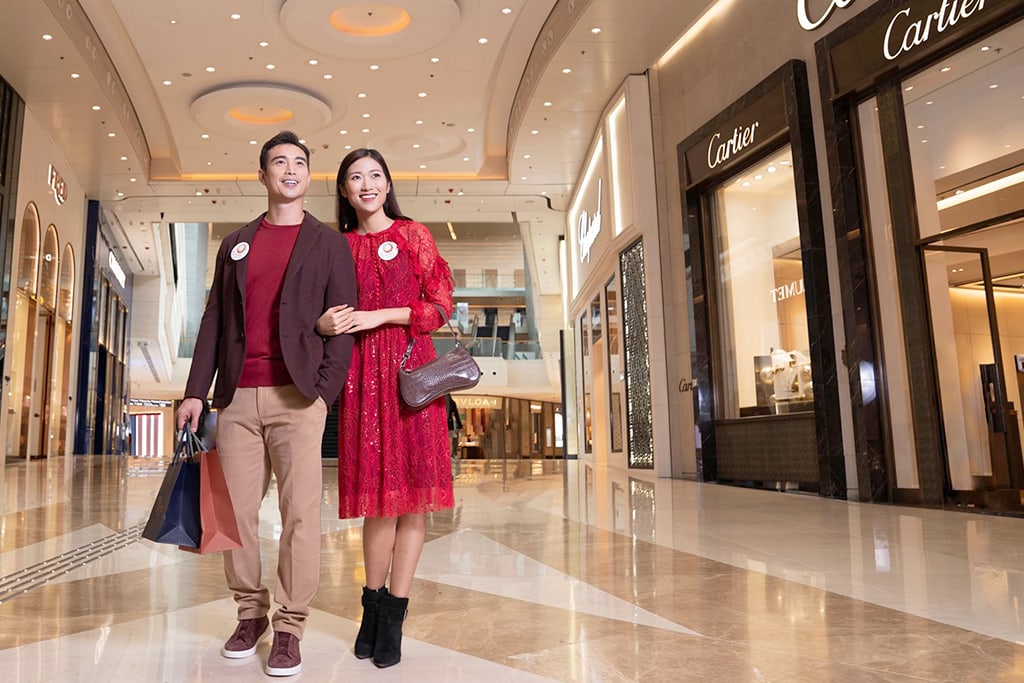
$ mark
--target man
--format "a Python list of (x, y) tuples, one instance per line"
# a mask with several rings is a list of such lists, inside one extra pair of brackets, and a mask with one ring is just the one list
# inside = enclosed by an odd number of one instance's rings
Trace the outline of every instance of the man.
[(258, 532), (260, 507), (272, 474), (276, 476), (282, 522), (273, 622), (274, 638), (265, 673), (272, 676), (289, 676), (302, 670), (299, 643), (320, 578), (320, 504), (322, 485), (320, 444), (328, 408), (340, 392), (348, 372), (353, 345), (351, 334), (324, 338), (315, 334), (316, 319), (329, 307), (340, 304), (356, 305), (356, 287), (353, 259), (345, 236), (303, 211), (303, 199), (310, 182), (309, 151), (292, 132), (283, 131), (266, 142), (261, 150), (259, 180), (267, 189), (268, 212), (224, 239), (218, 252), (214, 278), (199, 331), (183, 401), (177, 413), (178, 426), (198, 427), (204, 400), (216, 373), (212, 404), (217, 410), (217, 446), (238, 522), (242, 548), (224, 552), (225, 577), (238, 605), (238, 627), (220, 651), (225, 658), (238, 659), (251, 656), (269, 625), (269, 590), (263, 586)]

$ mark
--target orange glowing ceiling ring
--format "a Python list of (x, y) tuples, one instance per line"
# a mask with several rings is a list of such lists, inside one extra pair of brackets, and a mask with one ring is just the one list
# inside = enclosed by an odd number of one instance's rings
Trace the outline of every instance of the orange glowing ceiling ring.
[(392, 35), (401, 32), (410, 24), (411, 18), (408, 12), (401, 8), (383, 4), (373, 3), (367, 3), (335, 10), (331, 14), (329, 20), (332, 27), (336, 30), (347, 35), (367, 37), (379, 37)]
[(261, 126), (277, 125), (291, 120), (295, 116), (291, 110), (280, 108), (254, 107), (244, 107), (232, 107), (228, 112), (228, 116), (237, 121), (245, 124)]

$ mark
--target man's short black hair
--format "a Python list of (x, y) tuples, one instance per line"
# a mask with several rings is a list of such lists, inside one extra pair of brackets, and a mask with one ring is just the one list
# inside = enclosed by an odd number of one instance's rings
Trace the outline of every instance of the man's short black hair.
[(283, 144), (291, 144), (301, 149), (305, 155), (307, 167), (309, 163), (310, 151), (306, 145), (302, 143), (294, 132), (285, 130), (280, 132), (265, 142), (262, 148), (260, 156), (260, 170), (266, 170), (269, 151), (275, 146)]

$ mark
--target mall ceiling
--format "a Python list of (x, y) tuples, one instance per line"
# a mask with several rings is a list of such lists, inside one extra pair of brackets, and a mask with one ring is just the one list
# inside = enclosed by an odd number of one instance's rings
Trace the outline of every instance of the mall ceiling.
[[(521, 223), (537, 235), (560, 236), (571, 191), (602, 110), (627, 75), (644, 71), (709, 6), (709, 1), (645, 0), (642, 11), (620, 0), (389, 0), (380, 3), (343, 0), (170, 0), (163, 2), (132, 0), (0, 0), (0, 73), (15, 88), (69, 159), (74, 176), (90, 198), (104, 200), (122, 224), (129, 266), (137, 275), (157, 275), (154, 221), (241, 223), (265, 208), (265, 193), (256, 180), (259, 144), (282, 128), (296, 129), (313, 151), (314, 184), (307, 196), (310, 211), (328, 221), (333, 213), (333, 185), (338, 162), (351, 147), (371, 146), (381, 150), (389, 161), (404, 213), (424, 222)], [(556, 294), (560, 287), (556, 259), (549, 259), (533, 273), (541, 290)]]

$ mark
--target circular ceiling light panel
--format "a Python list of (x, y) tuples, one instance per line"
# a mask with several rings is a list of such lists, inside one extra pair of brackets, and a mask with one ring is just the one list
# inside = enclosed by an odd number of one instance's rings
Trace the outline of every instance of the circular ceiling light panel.
[(192, 102), (190, 110), (196, 122), (210, 131), (236, 138), (248, 138), (255, 134), (272, 134), (282, 129), (293, 129), (309, 135), (327, 126), (334, 117), (334, 112), (324, 101), (303, 91), (277, 84), (246, 84), (223, 87), (201, 95)]
[(409, 161), (429, 161), (447, 158), (460, 153), (466, 148), (466, 142), (461, 136), (451, 133), (443, 133), (429, 134), (412, 134), (402, 133), (374, 140), (374, 146), (388, 159), (394, 158)]
[(311, 51), (343, 58), (357, 60), (396, 58), (420, 53), (441, 43), (455, 31), (461, 18), (461, 12), (457, 0), (391, 0), (387, 2), (356, 2), (341, 0), (330, 2), (311, 2), (299, 0), (284, 0), (280, 6), (277, 19), (289, 38), (298, 45)]

